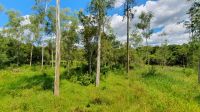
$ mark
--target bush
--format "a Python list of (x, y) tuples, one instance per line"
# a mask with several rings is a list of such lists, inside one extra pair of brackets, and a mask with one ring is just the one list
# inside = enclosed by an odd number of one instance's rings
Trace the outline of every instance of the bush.
[(78, 80), (79, 80), (79, 84), (84, 85), (82, 86), (87, 86), (93, 83), (94, 83), (94, 77), (91, 76), (93, 75), (85, 74), (83, 75), (81, 75)]
[(183, 71), (182, 71), (188, 78), (191, 74), (192, 76), (192, 70), (190, 69), (183, 68)]
[(156, 68), (154, 66), (150, 66), (152, 67), (148, 68), (148, 71), (145, 72), (141, 75), (144, 77), (156, 76), (158, 74)]
[(105, 105), (103, 104), (107, 105), (110, 105), (111, 103), (112, 102), (108, 99), (104, 97), (97, 97), (93, 99), (89, 102), (92, 104), (97, 105)]
[(74, 83), (77, 83), (83, 86), (87, 86), (94, 83), (95, 82), (95, 78), (93, 74), (90, 74), (82, 72), (82, 68), (81, 70), (79, 67), (75, 69), (71, 69), (70, 71), (66, 70), (63, 74), (62, 76), (61, 74), (62, 78), (63, 78), (68, 80)]

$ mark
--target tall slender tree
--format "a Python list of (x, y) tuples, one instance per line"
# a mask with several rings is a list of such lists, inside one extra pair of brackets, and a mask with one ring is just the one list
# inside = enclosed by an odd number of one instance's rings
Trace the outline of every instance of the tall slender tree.
[[(54, 38), (56, 34), (56, 7), (51, 6), (51, 7), (48, 8), (47, 15), (46, 27), (45, 28), (46, 35), (50, 36), (51, 38), (49, 42), (52, 46), (49, 46), (51, 51), (52, 63), (52, 68), (54, 65), (54, 53), (55, 45), (54, 47), (55, 40)], [(67, 37), (62, 39), (68, 39), (67, 35), (68, 36), (71, 36), (67, 34), (69, 33), (65, 33), (69, 31), (65, 29), (70, 29), (70, 24), (72, 23), (70, 22), (75, 23), (71, 21), (73, 21), (74, 18), (70, 16), (68, 16), (69, 10), (70, 9), (64, 8), (60, 10), (60, 16), (61, 32), (61, 36), (63, 37)], [(65, 44), (61, 44), (64, 46), (65, 46)], [(74, 31), (75, 32), (76, 32), (75, 28)], [(64, 52), (63, 55), (65, 55), (64, 53), (66, 52)], [(65, 36), (62, 35), (64, 34)], [(67, 44), (66, 46), (68, 46)], [(62, 46), (61, 48), (63, 48)], [(61, 50), (62, 52), (62, 49)]]
[(62, 57), (63, 59), (67, 60), (68, 75), (70, 72), (70, 63), (72, 63), (74, 59), (73, 53), (75, 53), (72, 51), (76, 51), (74, 50), (78, 47), (76, 47), (76, 43), (78, 43), (79, 39), (78, 40), (78, 35), (77, 31), (78, 27), (78, 22), (76, 18), (74, 16), (74, 20), (72, 19), (69, 25), (69, 22), (68, 24), (65, 28), (69, 30), (66, 30), (62, 31), (62, 47), (61, 52), (62, 50), (64, 51)]
[(134, 16), (133, 12), (131, 11), (133, 10), (131, 10), (134, 5), (135, 0), (125, 0), (124, 7), (124, 16), (126, 17), (127, 21), (127, 43), (126, 47), (127, 51), (127, 66), (126, 64), (127, 70), (126, 71), (128, 75), (129, 72), (129, 63), (130, 65), (129, 58), (129, 43), (130, 29), (130, 18), (131, 20)]
[(56, 0), (56, 53), (55, 68), (55, 73), (54, 88), (54, 94), (55, 96), (59, 96), (59, 90), (60, 74), (60, 59), (61, 61), (60, 57), (61, 59), (60, 52), (60, 41), (61, 37), (60, 22), (60, 0)]
[(92, 40), (95, 40), (95, 38), (97, 30), (97, 26), (95, 26), (95, 22), (96, 23), (92, 16), (86, 16), (81, 10), (78, 15), (80, 21), (83, 27), (83, 29), (81, 29), (81, 33), (82, 37), (81, 40), (84, 46), (85, 53), (86, 51), (85, 57), (87, 60), (88, 66), (88, 70), (89, 74), (91, 74), (93, 70), (93, 67), (92, 67), (94, 64), (93, 58), (95, 55), (95, 42)]
[(149, 53), (148, 48), (148, 40), (153, 32), (150, 27), (150, 23), (153, 16), (152, 13), (148, 12), (142, 12), (140, 16), (139, 17), (140, 21), (141, 22), (136, 25), (139, 29), (143, 30), (142, 34), (146, 41), (146, 60), (149, 66), (149, 56), (148, 51)]
[[(38, 29), (40, 29), (39, 32), (39, 43), (40, 43), (42, 47), (42, 51), (41, 56), (42, 54), (41, 58), (42, 56), (41, 62), (41, 66), (43, 70), (44, 58), (44, 49), (45, 51), (44, 47), (44, 43), (45, 31), (44, 33), (45, 29), (45, 23), (46, 15), (48, 7), (48, 3), (52, 0), (35, 0), (35, 5), (33, 6), (33, 10), (37, 11), (36, 12), (37, 17), (39, 22)], [(41, 32), (42, 31), (44, 32)]]
[(194, 61), (197, 62), (198, 62), (198, 70), (199, 68), (198, 77), (198, 81), (200, 84), (200, 1), (196, 0), (195, 1), (191, 0), (189, 1), (193, 2), (193, 4), (191, 8), (190, 8), (188, 13), (190, 17), (190, 21), (189, 22), (188, 27), (190, 30), (192, 35), (191, 36), (191, 45), (190, 45), (192, 48), (194, 57), (193, 55), (194, 58), (195, 56)]
[(91, 13), (94, 17), (96, 17), (95, 19), (97, 20), (98, 30), (98, 40), (97, 44), (98, 42), (97, 57), (97, 61), (96, 76), (96, 87), (98, 87), (100, 83), (100, 73), (101, 59), (100, 61), (101, 57), (101, 41), (102, 31), (102, 27), (104, 23), (105, 18), (106, 18), (107, 11), (110, 7), (111, 8), (112, 5), (114, 0), (92, 0), (90, 4), (89, 9)]
[(50, 43), (48, 44), (51, 51), (51, 64), (53, 68), (54, 66), (54, 48), (55, 50), (54, 42), (55, 44), (54, 40), (56, 39), (52, 38), (56, 35), (56, 8), (54, 7), (49, 7), (48, 11), (47, 12), (47, 18), (45, 30), (46, 34), (47, 35), (51, 36), (51, 38), (48, 42)]
[(31, 45), (31, 48), (30, 51), (31, 49), (30, 54), (30, 63), (29, 61), (30, 66), (32, 66), (32, 62), (33, 52), (34, 44), (37, 40), (39, 37), (39, 26), (38, 28), (39, 24), (39, 23), (37, 15), (31, 15), (30, 17), (29, 15), (30, 24), (27, 24), (26, 26), (27, 30), (28, 28), (29, 34), (27, 35), (29, 39), (28, 38), (28, 43), (32, 44)]

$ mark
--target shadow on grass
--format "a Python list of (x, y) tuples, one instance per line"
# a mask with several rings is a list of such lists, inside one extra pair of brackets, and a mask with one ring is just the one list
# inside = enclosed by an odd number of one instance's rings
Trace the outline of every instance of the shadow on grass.
[(43, 90), (53, 90), (53, 77), (51, 77), (45, 73), (41, 74), (43, 75), (34, 75), (36, 76), (22, 78), (22, 79), (18, 81), (22, 83), (20, 84), (19, 84), (17, 88), (22, 89), (30, 89), (36, 87), (38, 87)]
[(199, 95), (195, 97), (194, 96), (194, 100), (199, 104), (200, 104), (200, 95)]
[[(71, 68), (70, 70), (65, 70), (61, 75), (61, 79), (67, 80), (73, 83), (80, 84), (82, 86), (87, 86), (93, 84), (95, 84), (96, 76), (96, 72), (94, 71), (93, 70), (90, 74), (87, 67), (88, 66), (83, 65), (83, 66), (75, 68)], [(103, 81), (108, 77), (108, 75), (112, 73), (112, 74), (117, 75), (125, 76), (125, 74), (126, 74), (124, 69), (122, 68), (116, 69), (118, 68), (114, 69), (110, 69), (109, 67), (105, 66), (103, 67), (101, 67), (101, 75), (100, 80)]]
[(32, 76), (26, 76), (20, 77), (14, 81), (5, 85), (4, 86), (0, 88), (0, 96), (9, 95), (14, 96), (12, 97), (16, 96), (20, 96), (20, 95), (22, 91), (23, 90), (27, 89), (42, 90), (42, 91), (44, 90), (48, 90), (53, 91), (53, 77), (50, 76), (45, 73), (41, 74)]

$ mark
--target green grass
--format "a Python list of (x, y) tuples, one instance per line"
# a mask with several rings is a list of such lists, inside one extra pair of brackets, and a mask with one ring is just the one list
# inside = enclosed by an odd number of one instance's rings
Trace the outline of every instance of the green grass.
[[(194, 70), (190, 69), (186, 69), (178, 67), (164, 67), (164, 68), (157, 66), (155, 67), (156, 73), (144, 76), (145, 73), (147, 73), (147, 68), (138, 68), (130, 72), (129, 79), (124, 75), (122, 71), (109, 72), (106, 77), (101, 80), (101, 84), (99, 88), (97, 88), (93, 85), (86, 86), (82, 86), (78, 83), (74, 83), (65, 79), (61, 79), (60, 90), (60, 97), (53, 97), (53, 80), (54, 76), (52, 68), (47, 68), (43, 71), (40, 71), (40, 67), (32, 67), (32, 68), (24, 66), (19, 68), (15, 69), (8, 68), (4, 70), (0, 70), (0, 111), (5, 112), (74, 112), (200, 112), (200, 86), (197, 82), (197, 74)], [(62, 68), (62, 73), (64, 70)]]

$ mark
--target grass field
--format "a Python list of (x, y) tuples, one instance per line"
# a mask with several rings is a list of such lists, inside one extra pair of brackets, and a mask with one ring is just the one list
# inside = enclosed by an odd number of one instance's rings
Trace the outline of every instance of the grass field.
[(34, 67), (32, 68), (24, 66), (16, 69), (10, 69), (0, 70), (0, 111), (5, 112), (74, 112), (200, 112), (200, 86), (197, 82), (197, 73), (192, 69), (186, 69), (178, 67), (155, 67), (156, 71), (152, 71), (148, 72), (146, 68), (139, 68), (131, 71), (128, 79), (122, 71), (109, 72), (106, 76), (102, 78), (101, 83), (99, 88), (97, 88), (93, 85), (85, 86), (81, 86), (80, 84), (74, 83), (65, 79), (61, 79), (60, 92), (60, 97), (54, 97), (53, 94), (53, 69), (48, 68), (41, 72), (39, 67)]

